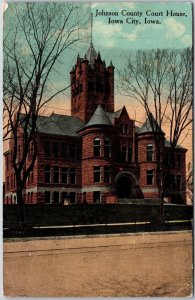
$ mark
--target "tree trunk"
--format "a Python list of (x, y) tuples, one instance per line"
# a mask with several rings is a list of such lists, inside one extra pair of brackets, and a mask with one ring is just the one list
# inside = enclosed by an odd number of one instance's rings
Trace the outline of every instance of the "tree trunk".
[(163, 191), (161, 191), (160, 200), (160, 220), (161, 224), (164, 224), (165, 219), (164, 216), (164, 195)]
[(22, 193), (23, 189), (22, 188), (18, 188), (17, 191), (17, 203), (19, 210), (19, 228), (22, 230), (26, 229), (25, 228), (25, 211), (23, 199)]

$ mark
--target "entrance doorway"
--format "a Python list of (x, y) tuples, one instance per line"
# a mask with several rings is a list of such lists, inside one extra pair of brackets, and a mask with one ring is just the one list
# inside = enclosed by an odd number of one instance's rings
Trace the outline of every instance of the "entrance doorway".
[(131, 198), (132, 194), (132, 183), (129, 177), (127, 176), (123, 176), (119, 178), (116, 183), (116, 188), (117, 196), (120, 198)]

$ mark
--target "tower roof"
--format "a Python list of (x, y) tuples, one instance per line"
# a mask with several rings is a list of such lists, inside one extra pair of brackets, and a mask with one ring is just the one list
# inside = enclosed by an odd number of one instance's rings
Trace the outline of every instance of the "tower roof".
[(98, 105), (94, 113), (88, 123), (81, 128), (83, 129), (91, 126), (102, 125), (110, 125), (108, 126), (112, 125), (112, 124), (107, 114), (104, 110), (101, 105)]
[(90, 65), (94, 65), (95, 61), (95, 60), (97, 57), (97, 53), (94, 48), (92, 43), (90, 43), (90, 46), (87, 51), (85, 55), (90, 64)]
[(155, 132), (159, 132), (163, 133), (163, 132), (157, 122), (153, 116), (153, 114), (151, 113), (149, 113), (149, 117), (147, 118), (145, 122), (142, 126), (143, 127), (139, 128), (138, 133)]

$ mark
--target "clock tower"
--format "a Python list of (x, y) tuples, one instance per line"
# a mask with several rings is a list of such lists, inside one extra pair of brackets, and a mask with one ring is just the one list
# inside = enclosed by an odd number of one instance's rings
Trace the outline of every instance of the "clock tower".
[(77, 60), (75, 65), (70, 73), (71, 87), (71, 115), (79, 117), (82, 121), (87, 122), (89, 121), (96, 109), (98, 105), (101, 105), (106, 112), (114, 113), (114, 67), (111, 61), (108, 67), (104, 60), (103, 61), (99, 52), (97, 53), (93, 46), (92, 41), (89, 47), (83, 59), (78, 54)]

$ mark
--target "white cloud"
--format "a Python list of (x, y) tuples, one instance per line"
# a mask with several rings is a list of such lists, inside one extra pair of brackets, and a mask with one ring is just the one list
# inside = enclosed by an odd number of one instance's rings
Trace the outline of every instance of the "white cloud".
[(192, 36), (188, 34), (185, 34), (182, 38), (182, 42), (184, 43), (186, 47), (189, 46), (193, 45), (192, 44)]
[(111, 48), (112, 47), (121, 39), (125, 39), (131, 41), (135, 41), (137, 38), (137, 29), (135, 29), (132, 33), (128, 33), (123, 31), (123, 24), (116, 24), (112, 25), (103, 23), (105, 22), (98, 21), (94, 21), (94, 26), (93, 24), (94, 30), (95, 33), (96, 31), (96, 37), (95, 39), (107, 48)]
[(122, 26), (119, 24), (110, 25), (100, 21), (96, 21), (95, 19), (93, 26), (94, 33), (95, 32), (99, 32), (101, 35), (109, 37), (113, 35), (114, 33), (114, 35), (122, 32)]
[(169, 39), (173, 38), (174, 37), (179, 38), (183, 36), (185, 32), (185, 27), (182, 23), (178, 22), (173, 18), (169, 18), (165, 20), (164, 23), (166, 26), (167, 31), (165, 35), (166, 38)]
[(138, 37), (138, 32), (136, 29), (131, 33), (121, 32), (120, 36), (117, 38), (121, 39), (125, 39), (129, 41), (135, 41)]
[(103, 45), (104, 45), (104, 47), (110, 48), (114, 46), (116, 42), (115, 40), (117, 36), (120, 36), (122, 32), (122, 28), (120, 24), (115, 24), (114, 26), (107, 24), (104, 23), (100, 21), (94, 21), (93, 28), (94, 32), (96, 32), (95, 39)]
[(166, 38), (168, 39), (175, 38), (173, 37), (180, 39), (183, 44), (187, 47), (192, 45), (192, 36), (189, 34), (185, 34), (186, 30), (185, 25), (179, 22), (178, 22), (173, 18), (168, 18), (168, 19), (164, 21), (164, 23), (166, 26), (167, 31), (165, 35)]

